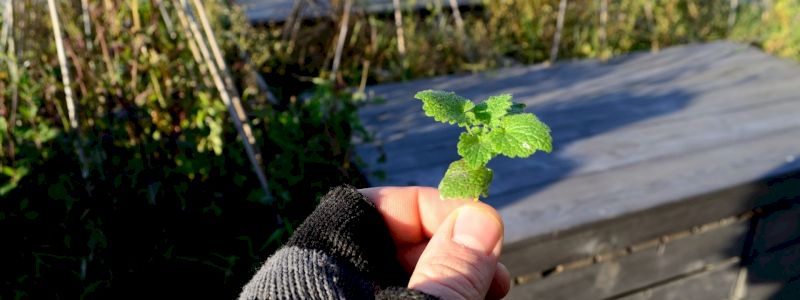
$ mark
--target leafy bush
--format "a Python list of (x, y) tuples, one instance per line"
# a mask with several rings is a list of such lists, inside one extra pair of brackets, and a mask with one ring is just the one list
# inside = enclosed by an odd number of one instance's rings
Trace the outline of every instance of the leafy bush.
[(760, 47), (769, 53), (796, 60), (800, 60), (800, 33), (797, 29), (800, 24), (800, 2), (789, 0), (777, 0), (768, 5), (758, 2), (748, 3), (747, 10), (741, 14), (740, 19), (731, 35), (734, 40), (751, 43)]
[(368, 139), (356, 116), (358, 100), (350, 93), (321, 79), (311, 83), (309, 94), (269, 100), (265, 89), (259, 83), (253, 58), (262, 55), (264, 46), (252, 44), (259, 34), (249, 27), (241, 13), (219, 2), (207, 2), (207, 11), (238, 89), (264, 163), (270, 190), (267, 194), (260, 187), (228, 111), (210, 77), (210, 67), (198, 54), (178, 1), (129, 1), (90, 1), (85, 11), (79, 3), (62, 3), (57, 7), (64, 30), (64, 44), (77, 110), (78, 128), (72, 128), (47, 5), (42, 1), (12, 1), (14, 22), (5, 21), (11, 32), (4, 41), (0, 80), (0, 227), (4, 246), (0, 252), (0, 298), (107, 298), (156, 295), (157, 288), (164, 288), (159, 296), (230, 298), (235, 296), (260, 263), (287, 238), (293, 227), (316, 205), (316, 199), (330, 187), (343, 183), (365, 185), (356, 168), (351, 138), (358, 135)]
[[(376, 83), (462, 72), (472, 72), (510, 65), (539, 63), (549, 60), (553, 45), (560, 0), (483, 0), (480, 6), (462, 7), (460, 13), (464, 25), (462, 33), (446, 1), (428, 6), (420, 12), (412, 8), (413, 0), (401, 7), (403, 36), (398, 36), (393, 15), (376, 16), (357, 10), (350, 17), (349, 31), (342, 56), (341, 83), (358, 86), (362, 81)], [(669, 46), (730, 38), (756, 44), (768, 52), (796, 58), (796, 48), (799, 42), (793, 29), (800, 25), (800, 20), (795, 13), (800, 5), (795, 1), (743, 1), (732, 11), (730, 0), (693, 1), (689, 0), (568, 0), (558, 53), (559, 59), (588, 58), (606, 58), (640, 50), (658, 50)], [(340, 25), (342, 1), (333, 1), (334, 7), (339, 6), (331, 18), (302, 22), (299, 26), (264, 24), (262, 34), (276, 50), (264, 66), (275, 74), (315, 74), (329, 72)], [(402, 37), (405, 53), (401, 55), (399, 45)]]

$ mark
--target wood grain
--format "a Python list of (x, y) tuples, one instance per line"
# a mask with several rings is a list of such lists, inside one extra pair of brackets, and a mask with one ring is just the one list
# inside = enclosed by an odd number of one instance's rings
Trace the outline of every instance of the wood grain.
[(615, 218), (578, 226), (559, 232), (531, 237), (523, 242), (506, 245), (501, 260), (508, 268), (512, 274), (518, 275), (550, 269), (558, 265), (593, 256), (598, 253), (623, 249), (638, 242), (653, 239), (679, 231), (689, 230), (693, 227), (743, 213), (749, 210), (782, 200), (781, 196), (786, 189), (796, 186), (800, 179), (800, 175), (796, 175), (739, 185), (715, 192), (694, 196), (681, 201), (636, 212)]
[(666, 283), (646, 290), (622, 297), (612, 299), (629, 300), (673, 300), (696, 299), (714, 299), (719, 300), (726, 299), (730, 299), (730, 295), (739, 273), (739, 266), (731, 266), (717, 270), (713, 270)]
[(622, 257), (620, 259), (602, 262), (587, 267), (556, 274), (528, 284), (513, 287), (507, 299), (602, 299), (643, 287), (689, 273), (700, 272), (710, 265), (720, 263), (740, 255), (748, 227), (748, 223), (738, 223), (667, 243), (662, 247), (654, 247)]

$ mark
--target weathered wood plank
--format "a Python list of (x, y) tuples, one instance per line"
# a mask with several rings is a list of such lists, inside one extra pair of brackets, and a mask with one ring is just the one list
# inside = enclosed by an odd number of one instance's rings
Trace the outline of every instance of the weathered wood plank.
[[(759, 133), (757, 126), (770, 126), (775, 122), (770, 118), (760, 118), (753, 124), (747, 123), (747, 108), (767, 105), (776, 101), (796, 102), (793, 91), (800, 81), (797, 68), (752, 49), (730, 46), (695, 49), (678, 49), (695, 54), (682, 60), (680, 51), (670, 51), (649, 57), (665, 55), (677, 61), (663, 68), (661, 59), (620, 58), (620, 62), (608, 65), (599, 64), (589, 65), (585, 62), (570, 63), (555, 69), (533, 68), (524, 72), (512, 70), (515, 77), (480, 75), (440, 83), (423, 81), (394, 86), (398, 91), (380, 86), (375, 91), (391, 100), (388, 104), (364, 111), (365, 123), (376, 130), (387, 152), (388, 163), (379, 167), (390, 171), (388, 180), (379, 184), (406, 184), (409, 180), (425, 185), (437, 184), (434, 179), (418, 176), (429, 165), (446, 165), (456, 157), (455, 146), (459, 129), (436, 124), (423, 115), (418, 101), (411, 99), (415, 91), (430, 88), (452, 89), (478, 99), (494, 93), (511, 92), (518, 96), (514, 99), (529, 104), (529, 110), (540, 116), (553, 130), (556, 152), (550, 155), (540, 155), (532, 160), (516, 161), (510, 165), (526, 169), (539, 164), (539, 160), (585, 160), (594, 158), (596, 153), (610, 155), (614, 158), (627, 157), (632, 151), (656, 156), (682, 149), (684, 136), (703, 142), (703, 138), (713, 138), (698, 146)], [(742, 84), (765, 69), (750, 69), (740, 72), (741, 64), (770, 68), (769, 77)], [(617, 138), (610, 140), (602, 139), (606, 146), (598, 151), (595, 142), (584, 147), (575, 144), (599, 135)], [(652, 155), (651, 148), (637, 149), (642, 145), (647, 146), (653, 139), (672, 145)], [(552, 78), (562, 86), (554, 91), (539, 90), (543, 78)], [(684, 135), (660, 137), (642, 142), (630, 139), (655, 133)], [(638, 74), (638, 63), (662, 72), (651, 75)], [(378, 155), (368, 147), (359, 150), (371, 162)], [(740, 113), (724, 120), (715, 119), (720, 111), (732, 113)], [(581, 77), (595, 69), (606, 71), (593, 77)], [(540, 178), (551, 173), (535, 171)], [(563, 152), (568, 147), (578, 152), (570, 153)], [(474, 89), (473, 81), (482, 81), (474, 84), (484, 89)], [(720, 71), (732, 73), (725, 76), (719, 76)], [(703, 133), (716, 132), (720, 134), (697, 134), (701, 129)], [(717, 55), (698, 55), (710, 51)], [(572, 79), (589, 83), (571, 83)], [(422, 152), (435, 155), (413, 155)], [(620, 134), (608, 135), (609, 130)], [(674, 124), (681, 127), (669, 130)], [(718, 130), (729, 125), (729, 130)], [(778, 127), (789, 124), (773, 124)], [(765, 110), (762, 115), (771, 113)]]
[(593, 256), (598, 253), (622, 249), (638, 242), (655, 238), (742, 213), (757, 207), (783, 200), (786, 190), (795, 187), (800, 181), (799, 175), (739, 185), (711, 193), (699, 195), (677, 202), (648, 209), (611, 219), (579, 226), (551, 234), (532, 237), (524, 242), (506, 246), (501, 259), (513, 275), (523, 275), (529, 272), (546, 270), (561, 264)]
[[(572, 176), (600, 171), (655, 159), (666, 156), (671, 156), (728, 143), (755, 138), (779, 130), (800, 126), (800, 118), (772, 118), (786, 111), (800, 111), (800, 102), (793, 98), (786, 98), (770, 103), (758, 103), (734, 110), (722, 111), (712, 114), (683, 119), (677, 119), (645, 126), (634, 126), (618, 129), (612, 134), (596, 140), (589, 136), (577, 138), (571, 134), (585, 134), (585, 128), (553, 128), (556, 151), (551, 155), (540, 153), (528, 160), (497, 160), (492, 166), (496, 171), (500, 170), (496, 178), (502, 180), (505, 173), (522, 173), (537, 174), (533, 181), (528, 181), (528, 186), (540, 182), (548, 182), (563, 175), (549, 170), (556, 168), (567, 169)], [(391, 171), (391, 179), (407, 178), (414, 179), (425, 185), (435, 184), (441, 174), (431, 173), (425, 166), (437, 165), (444, 168), (459, 156), (455, 152), (456, 140), (447, 145), (442, 144), (438, 155), (418, 155), (419, 152), (431, 153), (427, 146), (415, 146), (410, 140), (404, 143), (405, 149), (389, 150), (388, 163), (383, 167)], [(507, 184), (497, 184), (490, 189), (493, 196), (501, 195), (519, 186)], [(586, 122), (586, 127), (595, 127), (592, 122)], [(386, 184), (401, 184), (406, 182), (399, 181)], [(453, 130), (452, 135), (457, 137), (458, 133)]]
[(739, 267), (736, 265), (716, 269), (678, 280), (666, 283), (662, 285), (633, 294), (613, 299), (628, 300), (674, 300), (697, 299), (710, 299), (717, 300), (730, 299), (731, 293), (739, 272)]
[[(291, 13), (295, 2), (301, 0), (235, 0), (236, 4), (242, 6), (246, 15), (251, 22), (258, 23), (280, 23), (285, 21)], [(310, 5), (305, 5), (300, 15), (300, 19), (311, 19), (323, 17), (328, 17), (332, 10), (331, 1), (327, 0), (318, 1), (314, 0), (309, 0)], [(392, 0), (357, 0), (354, 4), (354, 10), (370, 13), (382, 13), (391, 12), (393, 8)], [(400, 0), (402, 9), (417, 10), (432, 6), (435, 0)], [(483, 4), (480, 0), (458, 0), (459, 6), (478, 5)]]
[(615, 260), (605, 261), (586, 267), (567, 271), (540, 279), (527, 284), (513, 287), (507, 299), (602, 299), (648, 286), (654, 283), (701, 271), (711, 265), (727, 261), (740, 255), (749, 226), (748, 222), (739, 222), (730, 225), (680, 239), (633, 253)]
[[(508, 253), (517, 247), (526, 248), (525, 240), (538, 236), (557, 235), (562, 231), (603, 220), (615, 219), (630, 213), (672, 203), (680, 203), (695, 196), (707, 194), (727, 188), (756, 181), (761, 178), (784, 173), (800, 168), (800, 160), (787, 161), (786, 157), (800, 152), (800, 145), (789, 141), (800, 141), (800, 128), (794, 128), (749, 141), (743, 141), (734, 145), (690, 153), (677, 157), (673, 157), (582, 176), (567, 177), (544, 188), (532, 191), (520, 187), (520, 192), (495, 198), (491, 203), (498, 207), (506, 222), (506, 240), (509, 244)], [(743, 211), (752, 201), (751, 194), (731, 195), (729, 206), (742, 206)], [(584, 251), (591, 256), (592, 247), (582, 247), (574, 251)], [(514, 247), (514, 243), (524, 243)]]

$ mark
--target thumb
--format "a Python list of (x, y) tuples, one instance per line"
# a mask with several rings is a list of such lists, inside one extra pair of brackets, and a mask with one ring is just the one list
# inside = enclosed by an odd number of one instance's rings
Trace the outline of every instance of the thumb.
[(486, 295), (496, 271), (498, 258), (502, 242), (503, 226), (500, 216), (493, 208), (481, 203), (476, 203), (463, 206), (451, 213), (436, 231), (421, 255), (410, 279), (408, 287), (445, 299), (483, 299)]

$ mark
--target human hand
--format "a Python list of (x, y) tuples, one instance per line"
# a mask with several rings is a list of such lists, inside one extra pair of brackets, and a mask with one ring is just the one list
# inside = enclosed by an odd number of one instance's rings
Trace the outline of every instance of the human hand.
[(510, 275), (505, 266), (498, 262), (503, 240), (503, 224), (500, 215), (491, 207), (480, 202), (462, 201), (440, 201), (438, 189), (422, 187), (377, 187), (358, 190), (374, 203), (384, 220), (397, 249), (398, 260), (408, 273), (412, 274), (407, 287), (446, 299), (499, 299), (506, 295), (510, 288)]

